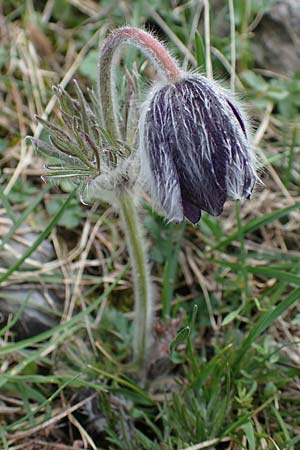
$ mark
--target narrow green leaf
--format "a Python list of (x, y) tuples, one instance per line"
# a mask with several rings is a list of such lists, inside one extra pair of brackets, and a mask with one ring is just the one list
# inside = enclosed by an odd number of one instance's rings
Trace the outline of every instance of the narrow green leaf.
[(22, 264), (39, 246), (45, 239), (47, 239), (52, 230), (55, 226), (59, 220), (64, 211), (68, 206), (74, 196), (76, 191), (74, 190), (69, 196), (64, 203), (57, 213), (50, 222), (44, 231), (43, 231), (32, 245), (15, 263), (13, 263), (3, 275), (0, 275), (0, 283), (6, 280), (13, 272), (19, 268)]
[(178, 257), (182, 243), (185, 227), (184, 223), (179, 227), (176, 239), (176, 244), (174, 247), (173, 236), (173, 232), (168, 241), (167, 259), (164, 266), (163, 280), (162, 299), (162, 315), (164, 319), (170, 316), (171, 308), (171, 303), (173, 299), (179, 260)]
[(86, 316), (96, 309), (99, 305), (111, 292), (118, 283), (120, 279), (125, 271), (127, 267), (124, 270), (104, 292), (89, 306), (79, 313), (71, 318), (68, 322), (65, 322), (54, 327), (44, 332), (29, 338), (23, 340), (8, 344), (0, 348), (0, 357), (11, 353), (17, 351), (19, 351), (29, 346), (31, 346), (37, 343), (42, 342), (56, 334), (60, 335), (59, 334), (67, 328), (77, 324)]
[(170, 343), (169, 347), (169, 351), (172, 357), (174, 352), (179, 344), (185, 342), (190, 334), (190, 328), (191, 327), (187, 326), (183, 328), (178, 332), (176, 337)]
[(198, 306), (199, 305), (195, 304), (194, 303), (192, 311), (192, 315), (190, 323), (190, 328), (192, 334), (195, 328), (195, 324), (198, 311)]
[(27, 218), (30, 214), (43, 199), (46, 193), (50, 190), (51, 186), (47, 185), (46, 185), (38, 196), (33, 198), (32, 200), (23, 212), (12, 226), (9, 231), (4, 238), (0, 240), (0, 251), (4, 246), (11, 238), (20, 226), (25, 222)]
[(238, 351), (236, 359), (236, 364), (239, 365), (241, 361), (247, 354), (248, 350), (259, 336), (282, 314), (296, 302), (300, 299), (300, 286), (292, 292), (281, 302), (273, 309), (267, 311), (263, 314), (261, 316), (256, 323), (255, 323)]
[(112, 374), (99, 368), (92, 366), (88, 367), (93, 370), (96, 373), (121, 385), (126, 387), (135, 392), (139, 394), (145, 399), (151, 403), (149, 404), (153, 404), (153, 402), (146, 392), (141, 388), (130, 380), (125, 378), (124, 376), (120, 376), (115, 374)]
[(81, 120), (84, 131), (89, 134), (90, 132), (88, 115), (87, 111), (88, 107), (85, 99), (81, 89), (77, 81), (74, 78), (73, 82), (76, 91), (78, 102), (80, 103), (79, 110), (81, 116)]
[[(269, 267), (261, 266), (253, 266), (247, 265), (243, 267), (246, 271), (254, 274), (263, 276), (269, 278), (274, 278), (280, 281), (291, 284), (296, 285), (300, 285), (300, 275), (296, 275), (279, 269), (273, 266), (267, 266)], [(220, 266), (228, 267), (234, 270), (239, 272), (241, 268), (241, 263), (234, 263), (222, 260), (212, 260), (213, 262), (222, 265)], [(292, 267), (295, 268), (295, 264), (292, 264)], [(291, 267), (290, 263), (287, 268)]]
[(284, 421), (280, 414), (280, 411), (275, 408), (275, 407), (271, 405), (271, 409), (274, 415), (277, 419), (278, 422), (281, 428), (284, 435), (284, 438), (289, 441), (291, 438), (289, 434), (288, 430)]
[[(23, 417), (18, 420), (7, 426), (7, 431), (16, 431), (15, 428), (22, 423), (27, 422), (25, 421), (30, 420), (32, 421), (38, 412), (50, 406), (52, 401), (68, 386), (73, 384), (80, 376), (80, 374), (76, 374), (76, 375), (72, 377), (68, 377), (61, 385), (61, 381), (60, 385), (52, 395), (45, 399), (33, 410), (32, 411), (30, 407), (28, 412)], [(24, 431), (29, 428), (22, 429), (22, 431)]]
[(198, 31), (196, 31), (195, 34), (195, 55), (197, 63), (197, 66), (204, 69), (206, 64), (205, 61), (206, 61), (205, 56), (205, 45), (203, 40), (202, 37)]
[(237, 317), (240, 313), (243, 307), (243, 304), (242, 306), (226, 315), (222, 322), (222, 326), (226, 326), (227, 325), (237, 318)]
[(37, 121), (41, 124), (46, 132), (51, 136), (55, 138), (58, 138), (65, 142), (69, 142), (70, 138), (63, 129), (54, 124), (49, 122), (45, 120), (41, 117), (37, 115), (35, 117)]
[(273, 267), (249, 266), (248, 265), (244, 267), (248, 272), (259, 275), (265, 276), (271, 278), (276, 278), (277, 280), (285, 282), (296, 285), (300, 285), (300, 276), (294, 274), (279, 270)]
[(284, 442), (284, 447), (287, 449), (293, 449), (293, 446), (298, 443), (300, 442), (300, 436), (299, 434), (293, 438), (289, 441), (285, 443)]
[(8, 442), (6, 436), (7, 436), (7, 432), (1, 424), (0, 426), (0, 435), (2, 442), (3, 446), (3, 450), (9, 450), (9, 447)]
[(232, 344), (229, 344), (215, 355), (212, 359), (205, 364), (199, 373), (199, 377), (197, 377), (194, 384), (194, 388), (199, 391), (203, 385), (210, 376), (220, 362), (220, 361), (226, 353), (232, 349)]
[(291, 179), (291, 173), (294, 159), (295, 149), (295, 148), (297, 144), (298, 135), (298, 131), (295, 127), (292, 131), (292, 140), (289, 153), (288, 162), (284, 179), (284, 183), (287, 187)]
[(256, 443), (253, 425), (251, 421), (249, 421), (245, 424), (244, 424), (242, 428), (243, 428), (247, 439), (249, 444), (249, 449), (252, 450), (256, 450)]
[(27, 296), (15, 315), (12, 320), (9, 321), (4, 327), (0, 329), (0, 337), (4, 335), (8, 331), (15, 325), (21, 316), (25, 309), (27, 305), (30, 298), (31, 293), (29, 292)]
[(215, 250), (219, 250), (228, 245), (234, 240), (238, 238), (240, 231), (245, 235), (247, 233), (253, 232), (260, 228), (269, 224), (276, 220), (277, 220), (295, 210), (300, 210), (300, 204), (294, 204), (285, 208), (272, 212), (251, 220), (247, 223), (242, 226), (240, 230), (234, 232), (228, 237), (217, 244), (213, 249)]
[(7, 216), (11, 219), (12, 223), (15, 224), (16, 220), (16, 218), (12, 207), (6, 194), (4, 194), (4, 190), (0, 185), (0, 199), (6, 211)]

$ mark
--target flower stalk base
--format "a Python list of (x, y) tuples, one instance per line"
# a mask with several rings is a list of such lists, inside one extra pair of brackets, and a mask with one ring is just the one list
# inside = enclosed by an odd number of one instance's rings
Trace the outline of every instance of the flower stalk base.
[(145, 249), (143, 245), (143, 240), (142, 231), (133, 197), (131, 193), (125, 191), (124, 193), (120, 194), (119, 203), (121, 215), (126, 233), (126, 238), (131, 259), (135, 301), (134, 332), (134, 343), (133, 347), (134, 355), (134, 364), (139, 371), (144, 371), (146, 359), (151, 341), (152, 311), (152, 291)]
[[(139, 48), (157, 69), (160, 79), (170, 83), (176, 82), (181, 77), (181, 71), (175, 60), (171, 57), (162, 44), (149, 33), (140, 29), (128, 27), (124, 27), (114, 31), (105, 41), (100, 51), (99, 62), (99, 77), (98, 92), (99, 102), (102, 108), (102, 117), (105, 128), (114, 141), (122, 140), (118, 116), (119, 118), (114, 70), (115, 57), (118, 49), (125, 44)], [(143, 236), (133, 195), (125, 188), (118, 198), (120, 211), (125, 227), (127, 241), (132, 265), (135, 305), (134, 330), (134, 342), (133, 346), (134, 358), (134, 366), (144, 378), (146, 367), (146, 362), (151, 342), (152, 320), (152, 287), (143, 240)]]

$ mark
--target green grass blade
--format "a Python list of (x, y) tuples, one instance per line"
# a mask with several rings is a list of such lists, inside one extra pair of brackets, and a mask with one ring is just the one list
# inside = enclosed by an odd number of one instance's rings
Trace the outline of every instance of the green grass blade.
[(284, 437), (287, 441), (290, 441), (291, 438), (288, 431), (285, 423), (279, 412), (275, 407), (271, 405), (271, 409), (273, 414), (276, 418), (282, 430)]
[(295, 148), (297, 144), (298, 135), (297, 128), (294, 128), (292, 131), (292, 138), (291, 145), (289, 153), (288, 162), (284, 179), (284, 183), (287, 187), (292, 177), (292, 173), (291, 175), (293, 163), (294, 160)]
[(164, 267), (163, 282), (162, 297), (162, 317), (165, 319), (170, 316), (171, 308), (171, 303), (173, 299), (176, 280), (177, 271), (178, 267), (178, 257), (182, 242), (185, 228), (184, 222), (179, 228), (177, 235), (176, 243), (175, 247), (171, 236), (168, 243), (168, 255), (167, 260)]
[[(37, 413), (43, 409), (48, 407), (51, 403), (65, 388), (71, 384), (77, 379), (81, 376), (78, 373), (76, 376), (70, 377), (61, 384), (49, 398), (47, 398), (41, 403), (32, 411), (31, 410), (20, 419), (11, 424), (12, 425), (7, 426), (7, 431), (16, 431), (15, 428), (22, 423), (33, 418)], [(29, 428), (30, 430), (30, 427), (28, 427), (21, 431), (24, 431)]]
[(19, 268), (22, 264), (39, 246), (45, 239), (47, 239), (52, 230), (58, 222), (63, 213), (67, 208), (75, 194), (76, 191), (74, 189), (64, 203), (55, 215), (46, 228), (39, 236), (30, 248), (26, 251), (24, 253), (16, 262), (12, 264), (4, 274), (0, 276), (0, 283), (6, 280), (13, 272)]
[(106, 290), (90, 305), (82, 311), (73, 317), (67, 322), (60, 324), (55, 327), (37, 335), (27, 339), (6, 345), (6, 346), (0, 348), (0, 357), (25, 348), (34, 344), (39, 343), (48, 339), (53, 335), (57, 333), (59, 334), (68, 327), (78, 324), (85, 316), (89, 314), (97, 308), (101, 303), (111, 292), (118, 283), (120, 279), (123, 274), (123, 271)]
[(248, 441), (250, 450), (255, 450), (256, 448), (255, 436), (254, 431), (253, 425), (251, 421), (249, 421), (245, 424), (244, 424), (243, 428)]
[[(251, 273), (273, 279), (274, 277), (279, 281), (297, 286), (300, 285), (300, 276), (281, 270), (273, 266), (267, 266), (269, 267), (261, 266), (253, 266), (247, 265), (243, 268), (250, 273)], [(228, 267), (240, 273), (241, 267), (241, 263), (232, 263), (227, 261), (219, 260), (213, 260), (214, 263), (219, 264), (224, 267)], [(295, 264), (291, 264), (293, 265), (288, 265), (288, 268), (295, 268)]]
[(130, 380), (116, 374), (112, 374), (99, 368), (92, 366), (90, 366), (91, 371), (92, 370), (99, 375), (100, 375), (105, 378), (109, 379), (130, 390), (137, 393), (151, 405), (153, 402), (146, 392), (142, 389), (136, 384)]
[(206, 64), (205, 61), (206, 61), (205, 56), (205, 45), (203, 40), (202, 37), (198, 31), (196, 31), (195, 34), (195, 55), (198, 67), (204, 69)]
[(219, 250), (225, 247), (230, 244), (233, 240), (238, 239), (240, 231), (245, 235), (247, 233), (253, 232), (260, 228), (269, 224), (276, 220), (277, 220), (285, 216), (291, 212), (295, 210), (300, 210), (300, 204), (294, 204), (292, 205), (281, 209), (264, 215), (257, 218), (251, 220), (247, 223), (241, 227), (241, 230), (236, 231), (228, 237), (217, 244), (212, 250)]
[(33, 199), (27, 207), (19, 217), (13, 224), (6, 236), (0, 241), (0, 251), (4, 246), (11, 238), (17, 230), (26, 220), (29, 215), (43, 199), (45, 194), (46, 193), (50, 190), (51, 186), (50, 185), (46, 185), (46, 186), (37, 197)]
[(0, 426), (0, 437), (2, 441), (3, 449), (4, 450), (9, 450), (9, 447), (8, 442), (6, 437), (7, 433), (3, 426)]
[(7, 323), (4, 327), (0, 329), (0, 337), (4, 335), (6, 335), (4, 334), (15, 325), (21, 316), (25, 309), (27, 305), (31, 295), (31, 293), (29, 293), (20, 307), (12, 320)]
[(297, 288), (292, 292), (280, 303), (273, 309), (267, 311), (263, 314), (261, 316), (255, 324), (254, 324), (247, 337), (238, 351), (235, 364), (239, 365), (244, 356), (247, 355), (248, 350), (259, 336), (282, 314), (289, 308), (298, 300), (300, 299), (300, 288)]
[(291, 449), (292, 450), (294, 445), (300, 442), (300, 435), (297, 436), (293, 438), (289, 441), (284, 444), (284, 448), (289, 449)]
[(11, 220), (13, 224), (15, 223), (16, 219), (14, 212), (10, 203), (7, 197), (4, 192), (4, 190), (0, 185), (0, 199), (2, 202), (8, 216)]
[(263, 267), (257, 266), (259, 267), (251, 266), (246, 266), (246, 270), (251, 273), (268, 277), (269, 278), (276, 278), (277, 280), (295, 285), (300, 285), (300, 276), (294, 274), (279, 270), (273, 267)]

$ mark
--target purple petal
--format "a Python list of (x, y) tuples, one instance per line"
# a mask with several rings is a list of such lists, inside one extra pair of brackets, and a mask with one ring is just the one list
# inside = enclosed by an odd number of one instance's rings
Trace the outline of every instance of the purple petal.
[(256, 180), (255, 169), (250, 147), (245, 138), (246, 126), (240, 111), (215, 84), (200, 76), (191, 76), (173, 84), (165, 86), (154, 93), (151, 102), (147, 107), (141, 129), (142, 141), (153, 182), (152, 187), (161, 206), (171, 220), (175, 217), (175, 212), (179, 210), (179, 219), (184, 216), (194, 223), (200, 221), (201, 209), (217, 217), (222, 213), (226, 199), (239, 199), (250, 196)]
[(250, 200), (252, 192), (257, 179), (256, 175), (252, 167), (247, 163), (246, 162), (245, 167), (244, 183), (243, 190), (243, 197)]
[(226, 100), (231, 109), (239, 123), (245, 136), (247, 137), (246, 129), (245, 124), (243, 120), (242, 116), (238, 108), (226, 97)]
[(141, 154), (142, 173), (160, 207), (164, 210), (170, 220), (177, 222), (181, 222), (184, 218), (183, 212), (179, 179), (173, 156), (172, 148), (164, 142), (168, 139), (166, 136), (166, 127), (164, 123), (164, 114), (160, 100), (160, 96), (157, 96), (152, 103), (152, 108), (147, 111), (144, 126), (144, 141), (141, 147), (142, 155)]
[(195, 206), (190, 202), (187, 200), (183, 198), (182, 199), (183, 211), (184, 215), (188, 220), (194, 224), (198, 223), (201, 217), (201, 210), (199, 207)]

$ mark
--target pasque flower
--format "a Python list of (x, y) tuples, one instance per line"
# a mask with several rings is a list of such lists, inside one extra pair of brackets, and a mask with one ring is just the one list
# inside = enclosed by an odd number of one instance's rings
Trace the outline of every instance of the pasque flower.
[(195, 224), (200, 220), (201, 209), (215, 216), (222, 214), (224, 204), (227, 199), (237, 200), (244, 198), (250, 198), (256, 179), (253, 153), (248, 139), (246, 121), (238, 107), (232, 101), (226, 91), (203, 76), (193, 75), (183, 75), (177, 81), (155, 87), (145, 104), (140, 125), (140, 147), (143, 177), (148, 185), (156, 202), (170, 220), (179, 222), (186, 218)]
[[(253, 156), (244, 117), (227, 93), (214, 83), (201, 76), (185, 74), (163, 45), (151, 34), (138, 28), (122, 27), (112, 32), (102, 44), (99, 57), (99, 80), (97, 93), (90, 91), (86, 97), (75, 81), (73, 88), (76, 94), (73, 98), (62, 87), (54, 88), (59, 104), (63, 128), (47, 120), (37, 118), (49, 135), (49, 143), (32, 137), (30, 142), (44, 155), (51, 158), (48, 166), (48, 178), (67, 179), (77, 183), (83, 196), (89, 191), (97, 201), (107, 194), (107, 199), (119, 209), (127, 241), (132, 267), (135, 306), (134, 325), (135, 332), (133, 345), (134, 363), (144, 377), (151, 345), (153, 290), (143, 239), (143, 234), (137, 211), (136, 190), (137, 179), (146, 180), (158, 205), (166, 214), (170, 220), (181, 221), (186, 218), (195, 223), (199, 221), (202, 209), (213, 215), (221, 214), (226, 199), (250, 198), (256, 179)], [(134, 150), (139, 109), (134, 101), (118, 101), (115, 78), (116, 56), (120, 47), (126, 45), (139, 48), (155, 67), (159, 79), (141, 110), (139, 122), (139, 151)], [(120, 123), (119, 103), (128, 105), (127, 116), (136, 118), (124, 124)]]

